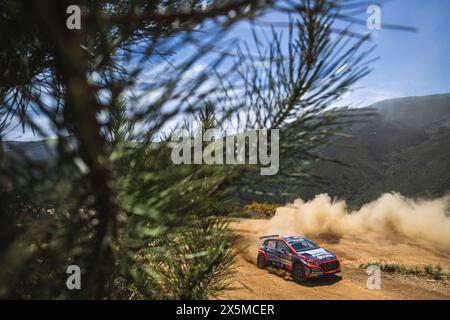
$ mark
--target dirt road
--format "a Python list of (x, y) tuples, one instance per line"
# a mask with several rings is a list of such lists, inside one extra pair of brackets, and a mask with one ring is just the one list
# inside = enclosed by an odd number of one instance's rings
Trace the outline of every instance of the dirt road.
[(382, 273), (381, 284), (381, 290), (372, 290), (366, 289), (367, 276), (365, 271), (358, 268), (361, 263), (380, 261), (403, 264), (409, 266), (436, 264), (440, 264), (446, 273), (450, 272), (450, 255), (432, 249), (421, 243), (404, 242), (398, 239), (394, 241), (381, 238), (374, 234), (366, 234), (338, 239), (325, 239), (318, 237), (312, 239), (320, 245), (337, 254), (343, 264), (343, 272), (335, 277), (311, 280), (304, 284), (299, 284), (293, 281), (287, 272), (270, 268), (266, 270), (259, 269), (255, 264), (259, 233), (255, 231), (265, 224), (267, 220), (243, 220), (233, 225), (234, 230), (242, 237), (239, 246), (242, 251), (238, 259), (237, 268), (232, 288), (223, 294), (223, 299), (450, 299), (450, 284), (446, 281), (438, 281), (430, 279), (389, 273)]

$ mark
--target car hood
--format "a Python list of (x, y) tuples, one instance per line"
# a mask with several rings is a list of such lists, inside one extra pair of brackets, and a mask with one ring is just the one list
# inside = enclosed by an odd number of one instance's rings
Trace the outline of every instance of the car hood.
[(314, 249), (300, 252), (299, 255), (321, 261), (325, 261), (332, 260), (336, 259), (336, 256), (328, 251), (322, 248), (317, 248), (319, 249)]

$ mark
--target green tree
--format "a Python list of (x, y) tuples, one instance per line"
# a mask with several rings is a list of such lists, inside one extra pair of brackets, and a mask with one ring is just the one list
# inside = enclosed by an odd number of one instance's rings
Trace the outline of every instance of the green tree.
[[(45, 137), (47, 132), (31, 113), (35, 112), (50, 121), (52, 133), (57, 136), (57, 161), (51, 177), (43, 175), (45, 167), (21, 165), (15, 172), (10, 165), (1, 171), (10, 179), (12, 188), (1, 208), (2, 218), (20, 219), (20, 230), (5, 240), (0, 252), (4, 264), (0, 273), (0, 296), (20, 298), (173, 298), (196, 299), (213, 297), (226, 287), (235, 255), (232, 245), (235, 238), (227, 228), (226, 221), (213, 217), (217, 202), (229, 193), (227, 186), (239, 173), (236, 168), (224, 166), (176, 166), (171, 163), (167, 139), (162, 138), (168, 125), (184, 118), (197, 117), (209, 126), (229, 122), (252, 128), (286, 128), (282, 153), (299, 151), (311, 158), (310, 151), (325, 142), (330, 133), (321, 128), (334, 124), (334, 119), (320, 113), (367, 72), (364, 53), (358, 53), (366, 38), (354, 40), (344, 30), (333, 38), (331, 26), (341, 13), (338, 1), (207, 1), (166, 1), (119, 0), (51, 1), (7, 1), (0, 2), (0, 68), (2, 72), (0, 89), (1, 107), (7, 115), (16, 117), (24, 127)], [(273, 29), (267, 57), (261, 52), (256, 58), (251, 54), (218, 47), (219, 41), (237, 21), (258, 19), (268, 9), (292, 13), (287, 51), (282, 50), (280, 34)], [(68, 291), (65, 286), (65, 267), (76, 263), (82, 268), (83, 287), (82, 291)], [(83, 8), (82, 29), (77, 31), (65, 29), (67, 6), (77, 4)], [(207, 61), (207, 66), (193, 76), (189, 75), (197, 64)], [(292, 127), (303, 128), (298, 135), (288, 135)], [(257, 50), (263, 50), (261, 41), (256, 41)], [(344, 38), (349, 40), (338, 49)], [(237, 75), (240, 83), (232, 84)]]

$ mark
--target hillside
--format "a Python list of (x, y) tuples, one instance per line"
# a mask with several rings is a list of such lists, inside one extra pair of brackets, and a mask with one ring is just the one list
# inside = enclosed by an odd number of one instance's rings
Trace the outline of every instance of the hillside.
[[(329, 182), (319, 187), (304, 187), (301, 183), (288, 185), (272, 177), (256, 177), (256, 189), (267, 191), (258, 195), (240, 194), (242, 200), (247, 203), (253, 200), (277, 203), (287, 203), (297, 198), (310, 199), (320, 193), (327, 193), (331, 196), (346, 200), (351, 206), (357, 206), (375, 199), (385, 192), (396, 191), (410, 197), (437, 197), (447, 194), (450, 190), (450, 94), (402, 98), (383, 101), (353, 112), (364, 114), (369, 110), (375, 111), (373, 117), (360, 119), (343, 130), (351, 137), (336, 137), (330, 147), (322, 152), (324, 157), (340, 160), (348, 166), (344, 166), (330, 162), (318, 162), (313, 165), (313, 173), (328, 178)], [(21, 150), (33, 160), (51, 163), (53, 155), (54, 140), (33, 142), (5, 142), (6, 153), (11, 157), (15, 150)]]
[(326, 157), (339, 160), (348, 165), (348, 167), (329, 162), (321, 162), (314, 165), (313, 170), (316, 174), (329, 178), (329, 184), (320, 187), (308, 188), (302, 187), (294, 188), (290, 187), (287, 202), (297, 197), (308, 199), (319, 193), (327, 193), (334, 197), (344, 199), (356, 206), (373, 200), (385, 192), (396, 191), (410, 197), (435, 197), (447, 194), (450, 190), (450, 94), (419, 97), (412, 97), (388, 100), (377, 103), (371, 106), (376, 113), (367, 120), (348, 126), (345, 131), (351, 137), (340, 137), (323, 153)]

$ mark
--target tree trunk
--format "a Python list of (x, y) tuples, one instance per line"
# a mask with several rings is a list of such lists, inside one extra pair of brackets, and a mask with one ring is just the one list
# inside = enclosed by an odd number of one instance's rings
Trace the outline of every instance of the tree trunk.
[(91, 299), (101, 299), (115, 264), (115, 258), (113, 252), (113, 243), (117, 235), (117, 216), (119, 208), (117, 200), (111, 163), (108, 158), (106, 142), (100, 131), (100, 125), (97, 119), (97, 115), (101, 108), (95, 91), (88, 81), (88, 60), (85, 52), (82, 48), (82, 34), (89, 30), (67, 30), (66, 25), (66, 8), (70, 5), (77, 4), (81, 6), (83, 1), (47, 1), (34, 2), (34, 14), (38, 15), (39, 24), (56, 46), (55, 56), (56, 54), (57, 71), (60, 75), (65, 88), (64, 99), (64, 123), (67, 128), (72, 131), (79, 143), (79, 155), (88, 167), (88, 175), (95, 200), (94, 204), (97, 217), (99, 221), (93, 241), (91, 262), (89, 266), (80, 266), (86, 275), (85, 297)]

